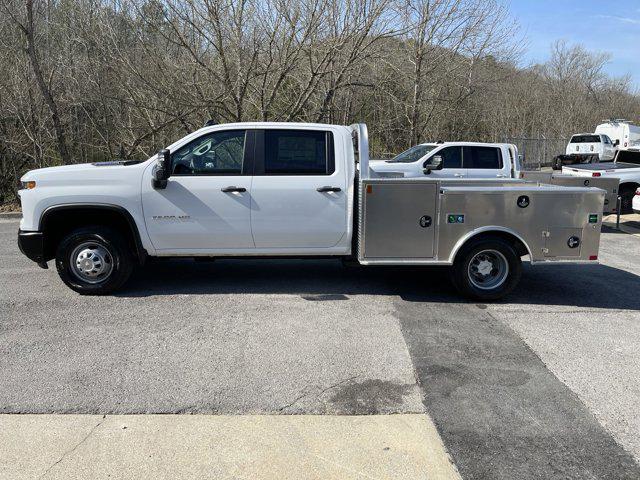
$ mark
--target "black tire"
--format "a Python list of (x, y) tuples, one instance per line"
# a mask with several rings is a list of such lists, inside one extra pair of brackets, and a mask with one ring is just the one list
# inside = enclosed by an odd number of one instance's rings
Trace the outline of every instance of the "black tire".
[[(520, 279), (522, 271), (521, 259), (516, 250), (509, 242), (497, 237), (486, 237), (475, 240), (470, 240), (457, 255), (451, 270), (452, 281), (455, 287), (464, 295), (474, 299), (486, 301), (497, 300), (509, 294), (517, 285)], [(478, 269), (479, 264), (485, 270), (490, 267), (489, 273), (485, 276)], [(486, 279), (486, 284), (482, 285), (482, 279)], [(490, 281), (495, 277), (495, 282)]]
[[(134, 262), (128, 245), (123, 235), (118, 231), (102, 226), (87, 226), (76, 229), (64, 237), (59, 244), (56, 253), (55, 263), (59, 276), (68, 287), (83, 295), (102, 295), (110, 293), (121, 287), (128, 279), (132, 272)], [(72, 262), (77, 263), (82, 255), (93, 263), (82, 265), (87, 269), (93, 264), (92, 271), (81, 273), (81, 266), (76, 267)]]
[(635, 193), (637, 187), (634, 185), (624, 185), (619, 189), (619, 194), (621, 198), (620, 209), (620, 214), (629, 214), (633, 213), (632, 203)]

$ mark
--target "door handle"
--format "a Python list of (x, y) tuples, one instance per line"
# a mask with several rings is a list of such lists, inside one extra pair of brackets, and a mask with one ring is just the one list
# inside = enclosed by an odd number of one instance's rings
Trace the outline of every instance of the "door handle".
[(508, 177), (504, 174), (497, 174), (497, 178), (505, 178)]
[(242, 187), (230, 186), (223, 188), (220, 190), (225, 193), (241, 193), (246, 192), (246, 188)]
[(329, 192), (340, 192), (342, 188), (338, 187), (327, 186), (323, 186), (316, 189), (317, 191), (322, 193)]
[(455, 177), (460, 178), (464, 177), (464, 174), (459, 173), (455, 173), (454, 176)]

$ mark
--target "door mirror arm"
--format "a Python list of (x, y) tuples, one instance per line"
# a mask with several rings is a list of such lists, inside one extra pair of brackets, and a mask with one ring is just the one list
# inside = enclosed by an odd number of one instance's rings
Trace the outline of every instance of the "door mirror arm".
[(170, 175), (170, 161), (171, 157), (170, 154), (170, 150), (164, 149), (159, 151), (156, 164), (153, 169), (152, 177), (153, 175), (152, 185), (154, 189), (166, 189), (168, 179)]
[(430, 175), (432, 170), (441, 170), (443, 167), (443, 157), (439, 155), (435, 155), (428, 160), (428, 162), (423, 163), (423, 173), (426, 175)]

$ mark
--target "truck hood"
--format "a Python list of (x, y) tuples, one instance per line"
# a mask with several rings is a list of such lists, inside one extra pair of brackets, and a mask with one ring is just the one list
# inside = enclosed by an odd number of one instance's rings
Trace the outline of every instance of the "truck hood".
[(114, 169), (120, 170), (130, 168), (135, 165), (139, 165), (145, 162), (135, 161), (110, 161), (108, 162), (102, 162), (78, 164), (42, 168), (29, 171), (21, 178), (21, 181), (40, 180), (54, 178), (59, 179), (63, 177), (74, 177), (78, 175), (97, 173), (107, 169), (111, 170)]

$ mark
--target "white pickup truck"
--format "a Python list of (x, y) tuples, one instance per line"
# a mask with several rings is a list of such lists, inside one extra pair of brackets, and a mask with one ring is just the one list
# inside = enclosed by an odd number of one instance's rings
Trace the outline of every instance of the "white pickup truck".
[[(31, 171), (23, 176), (20, 193), (23, 215), (17, 239), (22, 252), (45, 269), (53, 258), (60, 276), (69, 287), (82, 294), (106, 294), (124, 285), (135, 264), (143, 264), (150, 257), (335, 257), (365, 265), (450, 265), (454, 284), (465, 295), (485, 300), (498, 299), (512, 290), (520, 278), (522, 256), (534, 264), (549, 262), (597, 262), (604, 193), (601, 189), (552, 186), (507, 179), (455, 180), (424, 178), (378, 178), (369, 167), (367, 127), (363, 124), (348, 126), (294, 123), (240, 123), (205, 127), (181, 139), (145, 161), (72, 165)], [(552, 209), (559, 201), (568, 206), (562, 209)]]
[[(370, 162), (371, 169), (380, 174), (400, 173), (404, 177), (422, 177), (426, 174), (434, 178), (518, 178), (520, 170), (519, 158), (515, 145), (503, 143), (454, 142), (441, 142), (437, 143), (425, 143), (414, 146), (389, 160), (374, 160)], [(426, 168), (435, 159), (436, 168)]]
[(585, 133), (573, 135), (566, 147), (565, 154), (556, 156), (553, 162), (553, 168), (559, 170), (565, 165), (605, 162), (613, 160), (617, 150), (617, 145), (612, 141), (608, 135), (600, 133)]
[(632, 213), (632, 202), (637, 188), (640, 188), (640, 152), (632, 150), (619, 150), (615, 157), (614, 162), (600, 163), (580, 165), (563, 166), (562, 171), (563, 174), (579, 177), (587, 177), (595, 179), (602, 178), (615, 178), (619, 179), (619, 194), (621, 198), (621, 213), (624, 214)]

